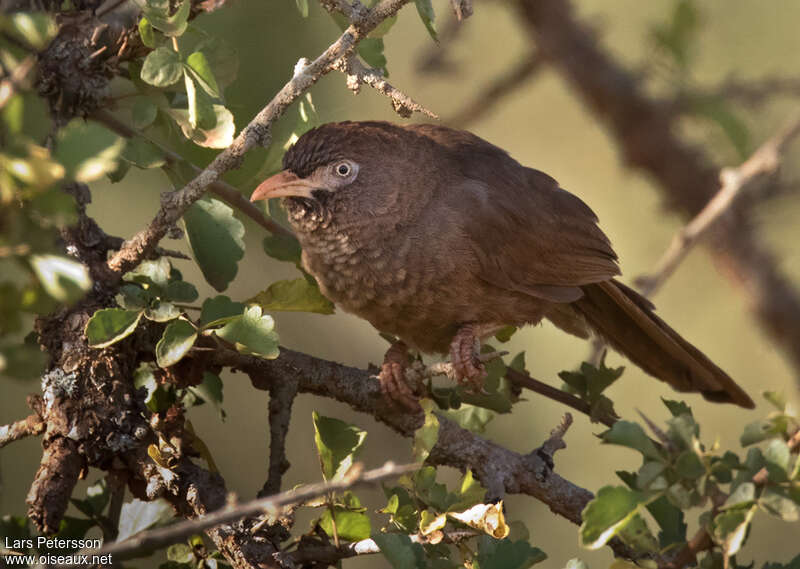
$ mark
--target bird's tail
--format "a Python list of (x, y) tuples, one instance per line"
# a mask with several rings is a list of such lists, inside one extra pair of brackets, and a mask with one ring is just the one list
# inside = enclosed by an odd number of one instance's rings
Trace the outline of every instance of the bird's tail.
[(613, 347), (631, 360), (649, 374), (667, 383), (679, 392), (700, 392), (705, 399), (716, 402), (732, 403), (747, 408), (753, 408), (754, 404), (750, 397), (721, 369), (699, 350), (683, 338), (654, 313), (652, 303), (627, 286), (615, 280), (582, 286), (584, 297), (571, 304), (591, 327)]

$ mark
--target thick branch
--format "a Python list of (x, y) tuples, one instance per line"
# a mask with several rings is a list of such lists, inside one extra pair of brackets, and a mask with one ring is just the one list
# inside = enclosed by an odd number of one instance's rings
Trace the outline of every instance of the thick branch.
[[(613, 59), (597, 44), (591, 31), (575, 19), (570, 2), (566, 0), (517, 0), (520, 15), (542, 55), (565, 76), (595, 115), (606, 122), (628, 164), (644, 171), (653, 177), (671, 205), (687, 216), (695, 216), (719, 189), (718, 170), (705, 152), (684, 142), (676, 135), (675, 114), (645, 93), (637, 78)], [(790, 280), (780, 271), (777, 260), (755, 237), (750, 227), (739, 218), (717, 223), (710, 243), (713, 256), (746, 296), (760, 324), (776, 345), (788, 354), (796, 370), (800, 371), (800, 296)]]
[(333, 64), (342, 57), (347, 57), (362, 39), (380, 23), (387, 18), (392, 16), (409, 0), (383, 0), (351, 24), (337, 40), (312, 62), (295, 70), (294, 76), (239, 134), (230, 146), (223, 151), (199, 174), (182, 189), (163, 196), (161, 208), (149, 225), (131, 238), (122, 249), (109, 260), (109, 267), (119, 277), (136, 266), (158, 243), (190, 206), (203, 195), (208, 185), (217, 181), (223, 173), (239, 165), (245, 153), (257, 144), (267, 146), (271, 140), (271, 126), (293, 102), (333, 68)]

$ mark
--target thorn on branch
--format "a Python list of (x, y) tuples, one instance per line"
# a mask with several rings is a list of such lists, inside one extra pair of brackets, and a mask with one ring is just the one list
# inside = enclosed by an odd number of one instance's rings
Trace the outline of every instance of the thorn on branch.
[(537, 449), (534, 452), (540, 456), (545, 455), (548, 459), (552, 469), (553, 456), (558, 450), (566, 448), (566, 443), (563, 439), (573, 422), (573, 416), (567, 411), (562, 418), (561, 422), (550, 432), (550, 437)]

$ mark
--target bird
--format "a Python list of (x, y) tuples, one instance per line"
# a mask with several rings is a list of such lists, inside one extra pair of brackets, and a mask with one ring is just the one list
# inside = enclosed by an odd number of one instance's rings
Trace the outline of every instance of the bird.
[(399, 124), (379, 121), (348, 121), (323, 124), (301, 135), (283, 156), (283, 170), (258, 184), (250, 201), (280, 198), (302, 249), (302, 267), (315, 278), (322, 293), (344, 310), (367, 320), (378, 330), (398, 338), (387, 351), (378, 376), (383, 393), (391, 402), (417, 410), (419, 397), (405, 379), (410, 351), (449, 354), (457, 382), (480, 390), (486, 371), (478, 356), (481, 343), (505, 327), (537, 324), (545, 319), (566, 332), (587, 339), (592, 332), (647, 373), (681, 392), (698, 392), (707, 400), (754, 408), (753, 400), (719, 367), (654, 313), (654, 304), (619, 280), (618, 258), (591, 208), (544, 172), (524, 166), (499, 147), (471, 133), (436, 124)]

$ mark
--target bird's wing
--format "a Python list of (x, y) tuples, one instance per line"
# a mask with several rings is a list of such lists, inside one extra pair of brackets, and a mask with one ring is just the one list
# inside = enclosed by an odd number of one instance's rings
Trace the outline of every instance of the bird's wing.
[(556, 302), (572, 302), (584, 295), (579, 286), (607, 280), (620, 273), (610, 242), (597, 225), (597, 218), (590, 208), (577, 197), (560, 188), (555, 180), (541, 172), (520, 166), (514, 162), (510, 172), (499, 171), (496, 176), (489, 175), (490, 182), (468, 178), (454, 191), (469, 213), (464, 227), (478, 260), (481, 278), (496, 285)]
[(466, 235), (476, 255), (481, 278), (503, 288), (516, 290), (555, 302), (572, 302), (584, 295), (579, 286), (607, 280), (620, 273), (616, 256), (608, 239), (598, 226), (596, 215), (582, 200), (558, 186), (557, 181), (543, 172), (522, 166), (503, 150), (470, 133), (436, 125), (415, 125), (405, 127), (436, 142), (447, 157), (451, 171), (458, 171), (457, 176), (446, 181), (438, 191), (446, 209), (467, 213), (459, 216), (461, 234)]

